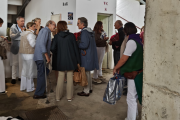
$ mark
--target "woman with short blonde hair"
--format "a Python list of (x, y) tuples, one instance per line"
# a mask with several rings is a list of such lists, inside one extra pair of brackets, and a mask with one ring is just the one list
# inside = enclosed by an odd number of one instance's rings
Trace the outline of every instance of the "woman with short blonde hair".
[(26, 90), (26, 92), (31, 92), (35, 90), (34, 86), (34, 82), (33, 80), (35, 72), (34, 70), (35, 68), (35, 63), (33, 59), (34, 55), (35, 46), (36, 42), (36, 35), (34, 33), (36, 26), (36, 24), (32, 22), (28, 22), (30, 23), (27, 23), (26, 27), (27, 27), (26, 31), (24, 31), (21, 33), (21, 37), (19, 53), (21, 53), (21, 58), (22, 56), (23, 64), (22, 62), (23, 66), (21, 76), (21, 82), (20, 89), (21, 91)]
[(45, 27), (39, 25), (41, 25), (41, 19), (40, 18), (36, 18), (31, 21), (36, 24), (36, 28), (34, 32), (37, 36), (38, 35), (40, 30)]

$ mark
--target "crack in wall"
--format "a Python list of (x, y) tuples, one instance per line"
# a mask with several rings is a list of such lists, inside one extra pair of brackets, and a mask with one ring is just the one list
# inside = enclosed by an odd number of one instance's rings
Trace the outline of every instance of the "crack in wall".
[(146, 84), (154, 88), (155, 88), (164, 93), (174, 95), (172, 96), (180, 97), (180, 93), (175, 91), (173, 91), (168, 88), (164, 86), (156, 86), (155, 84), (147, 83), (143, 83)]

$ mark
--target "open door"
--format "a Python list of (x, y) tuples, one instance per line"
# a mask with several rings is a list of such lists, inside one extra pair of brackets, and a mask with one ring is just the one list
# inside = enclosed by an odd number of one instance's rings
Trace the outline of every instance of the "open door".
[[(105, 32), (106, 32), (109, 38), (113, 35), (113, 15), (109, 14), (103, 14), (99, 13), (97, 19), (98, 17), (97, 21), (102, 21), (103, 23), (103, 28)], [(113, 47), (109, 46), (109, 51), (105, 54), (103, 62), (102, 68), (111, 69), (113, 68), (113, 63), (114, 65), (113, 60), (112, 48)], [(109, 42), (108, 40), (107, 42)]]

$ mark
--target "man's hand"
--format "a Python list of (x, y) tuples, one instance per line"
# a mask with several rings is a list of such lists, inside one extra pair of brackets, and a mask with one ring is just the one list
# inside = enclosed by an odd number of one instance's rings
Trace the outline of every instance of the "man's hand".
[(47, 63), (50, 63), (50, 59), (47, 53), (45, 53), (45, 55)]

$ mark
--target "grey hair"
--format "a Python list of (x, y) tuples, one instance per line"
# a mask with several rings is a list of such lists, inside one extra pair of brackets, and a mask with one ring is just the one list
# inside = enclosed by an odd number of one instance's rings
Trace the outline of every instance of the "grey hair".
[(121, 26), (123, 26), (123, 24), (121, 20), (117, 20), (116, 22)]
[(49, 20), (46, 24), (47, 28), (49, 25), (50, 24), (51, 24), (55, 21)]
[(20, 16), (16, 18), (16, 21), (19, 21), (22, 17), (24, 20), (24, 17)]
[(88, 21), (85, 17), (81, 17), (77, 19), (81, 21), (80, 22), (84, 24), (85, 27), (89, 26), (88, 25)]

